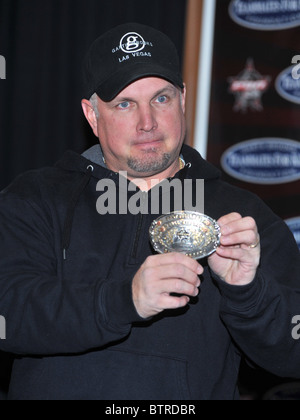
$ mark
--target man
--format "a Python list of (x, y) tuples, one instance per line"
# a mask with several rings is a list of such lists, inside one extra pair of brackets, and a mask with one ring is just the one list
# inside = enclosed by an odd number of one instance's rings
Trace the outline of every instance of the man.
[[(113, 29), (95, 41), (88, 52), (84, 66), (85, 90), (82, 109), (100, 143), (81, 155), (69, 151), (54, 167), (30, 172), (21, 176), (0, 195), (0, 231), (0, 308), (7, 325), (6, 340), (1, 341), (1, 349), (15, 354), (9, 399), (84, 399), (139, 400), (238, 399), (237, 379), (241, 355), (278, 375), (294, 375), (294, 366), (283, 352), (293, 344), (290, 333), (278, 341), (272, 331), (279, 321), (274, 313), (274, 299), (269, 300), (268, 287), (269, 282), (295, 287), (300, 266), (298, 249), (288, 228), (257, 197), (222, 182), (218, 171), (203, 159), (195, 150), (183, 145), (185, 136), (185, 88), (179, 70), (179, 61), (174, 45), (165, 35), (151, 28), (137, 24), (125, 24)], [(221, 228), (221, 246), (208, 258), (198, 261), (179, 253), (155, 254), (149, 240), (149, 226), (159, 215), (150, 211), (155, 191), (163, 201), (161, 183), (178, 179), (185, 193), (187, 179), (194, 184), (200, 179), (205, 181), (205, 213), (218, 221)], [(124, 196), (128, 205), (133, 199), (140, 211), (124, 211)], [(114, 187), (113, 207), (109, 203), (108, 187)], [(176, 208), (174, 195), (170, 194), (170, 212)]]

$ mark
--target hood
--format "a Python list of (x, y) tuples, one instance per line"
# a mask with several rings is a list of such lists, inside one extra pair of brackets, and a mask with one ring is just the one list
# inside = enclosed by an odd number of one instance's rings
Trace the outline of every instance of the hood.
[[(111, 171), (106, 167), (100, 145), (100, 143), (87, 150), (81, 155), (71, 151), (66, 152), (62, 159), (55, 165), (64, 170), (78, 173), (82, 173), (82, 177), (71, 193), (67, 209), (62, 238), (62, 248), (64, 261), (67, 257), (67, 250), (70, 244), (73, 220), (74, 214), (79, 198), (89, 183), (92, 177), (98, 179), (102, 179), (110, 177), (112, 179), (119, 175)], [(220, 171), (204, 160), (196, 150), (188, 146), (184, 145), (182, 149), (182, 157), (185, 163), (185, 167), (176, 176), (182, 179), (204, 179), (205, 181), (214, 180), (220, 178)]]
[[(98, 179), (102, 179), (103, 177), (111, 175), (113, 173), (105, 166), (104, 159), (100, 144), (98, 144), (93, 146), (80, 155), (77, 153), (72, 151), (68, 151), (63, 155), (62, 159), (57, 162), (56, 166), (68, 171), (86, 173), (88, 168), (92, 169), (91, 177)], [(221, 172), (211, 164), (202, 158), (202, 156), (193, 148), (187, 145), (183, 145), (181, 156), (185, 162), (186, 165), (184, 177), (190, 179), (203, 179), (207, 181), (221, 178)]]

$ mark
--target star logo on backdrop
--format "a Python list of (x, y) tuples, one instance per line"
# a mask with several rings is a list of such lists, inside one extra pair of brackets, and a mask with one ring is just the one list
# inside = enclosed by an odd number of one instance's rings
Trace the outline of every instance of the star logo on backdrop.
[(230, 83), (229, 92), (235, 95), (236, 100), (233, 108), (235, 112), (239, 112), (246, 113), (248, 109), (259, 112), (263, 111), (262, 99), (262, 95), (266, 92), (270, 85), (271, 80), (271, 76), (262, 76), (255, 68), (253, 59), (248, 59), (247, 62), (246, 67), (238, 76), (229, 78), (228, 81)]

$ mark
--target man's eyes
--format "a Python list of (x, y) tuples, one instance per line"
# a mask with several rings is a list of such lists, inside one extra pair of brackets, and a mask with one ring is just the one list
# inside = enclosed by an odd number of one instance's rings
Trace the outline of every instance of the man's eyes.
[[(155, 100), (156, 103), (162, 104), (167, 103), (169, 99), (168, 96), (164, 95), (159, 95)], [(122, 110), (125, 110), (130, 108), (131, 104), (131, 102), (129, 101), (125, 101), (120, 103), (116, 107)]]
[(118, 106), (118, 108), (122, 109), (126, 109), (129, 108), (130, 104), (130, 102), (128, 101), (127, 101), (120, 103)]
[(168, 100), (167, 96), (163, 95), (162, 95), (158, 97), (156, 101), (159, 103), (164, 103), (168, 101)]

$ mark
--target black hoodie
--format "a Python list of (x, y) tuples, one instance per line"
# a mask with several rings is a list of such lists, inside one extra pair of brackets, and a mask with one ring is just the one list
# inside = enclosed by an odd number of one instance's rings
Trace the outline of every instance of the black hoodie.
[(132, 298), (131, 285), (133, 277), (146, 258), (154, 253), (149, 241), (149, 228), (156, 215), (146, 214), (99, 215), (95, 205), (102, 193), (96, 190), (100, 179), (112, 179), (118, 187), (119, 175), (107, 170), (99, 159), (86, 158), (95, 154), (88, 153), (83, 156), (69, 151), (55, 167), (29, 172), (21, 176), (0, 195), (0, 314), (6, 319), (6, 340), (0, 340), (0, 349), (15, 354), (9, 393), (9, 399), (54, 399), (145, 400), (238, 399), (237, 381), (241, 355), (245, 354), (250, 361), (278, 375), (295, 376), (300, 374), (300, 365), (291, 332), (292, 328), (287, 299), (282, 295), (281, 284), (288, 288), (297, 288), (299, 283), (300, 258), (298, 249), (291, 233), (283, 221), (276, 216), (254, 195), (226, 184), (220, 178), (219, 171), (202, 159), (195, 150), (184, 145), (183, 156), (187, 166), (175, 176), (179, 179), (205, 179), (205, 213), (215, 219), (234, 211), (255, 218), (261, 236), (262, 252), (261, 264), (255, 280), (251, 285), (240, 287), (227, 285), (211, 273), (206, 260), (202, 260), (204, 271), (200, 293), (186, 308), (164, 312), (149, 320), (141, 319), (135, 309)]

